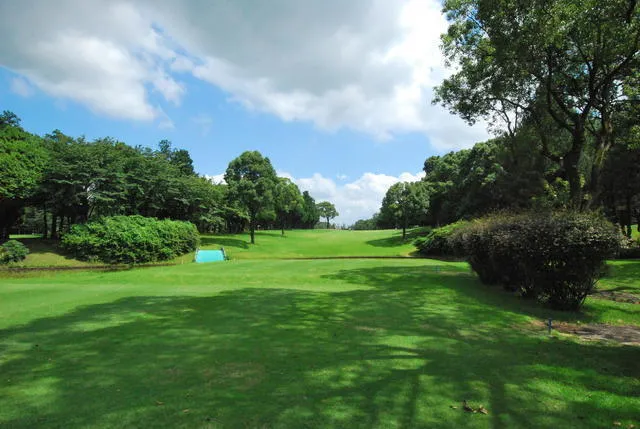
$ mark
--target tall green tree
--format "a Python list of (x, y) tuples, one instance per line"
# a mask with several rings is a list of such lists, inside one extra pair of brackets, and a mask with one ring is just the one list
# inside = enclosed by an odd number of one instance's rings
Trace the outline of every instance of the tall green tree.
[(427, 184), (423, 182), (400, 182), (391, 186), (388, 190), (382, 202), (381, 213), (386, 219), (391, 219), (402, 228), (402, 239), (406, 239), (406, 229), (411, 225), (415, 225), (424, 222), (429, 206), (429, 198)]
[(322, 201), (316, 205), (318, 213), (321, 217), (326, 219), (327, 223), (327, 229), (331, 228), (330, 227), (330, 220), (340, 215), (333, 204), (327, 201)]
[(0, 115), (0, 243), (8, 238), (9, 230), (20, 215), (20, 211), (29, 199), (36, 194), (39, 188), (45, 166), (48, 160), (48, 154), (43, 147), (40, 138), (23, 130), (20, 125), (20, 120), (13, 112), (5, 111)]
[[(538, 0), (526, 1), (498, 0), (445, 0), (444, 10), (450, 23), (448, 31), (443, 37), (443, 50), (449, 63), (455, 64), (457, 71), (437, 88), (435, 102), (440, 102), (471, 123), (480, 118), (486, 118), (514, 133), (522, 119), (528, 119), (539, 126), (543, 154), (561, 164), (570, 187), (572, 205), (577, 208), (588, 206), (597, 196), (600, 172), (613, 141), (613, 127), (617, 106), (625, 100), (621, 95), (620, 86), (638, 67), (640, 48), (640, 12), (636, 1), (622, 0)], [(543, 128), (549, 121), (569, 135), (569, 144), (562, 148), (551, 148), (545, 139), (549, 136)], [(594, 140), (589, 177), (580, 176), (580, 164), (588, 148), (589, 134)]]
[(314, 228), (319, 221), (320, 217), (315, 200), (308, 191), (304, 191), (302, 197), (303, 195), (303, 206), (301, 219), (302, 227), (306, 229), (310, 229)]
[(277, 176), (269, 158), (265, 157), (257, 151), (246, 151), (229, 163), (224, 178), (229, 187), (229, 195), (238, 202), (241, 207), (248, 213), (251, 244), (255, 244), (255, 232), (258, 217), (261, 211), (271, 208), (273, 204), (273, 194), (277, 181)]
[(297, 185), (286, 178), (278, 177), (274, 192), (274, 203), (276, 216), (280, 226), (282, 235), (285, 236), (285, 227), (291, 224), (293, 216), (298, 215), (301, 213), (304, 201)]

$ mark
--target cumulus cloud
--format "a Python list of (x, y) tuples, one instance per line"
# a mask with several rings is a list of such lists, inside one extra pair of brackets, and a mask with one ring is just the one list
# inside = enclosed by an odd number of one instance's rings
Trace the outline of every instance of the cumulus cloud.
[(446, 74), (439, 48), (439, 35), (447, 28), (437, 0), (390, 1), (386, 0), (335, 0), (247, 2), (148, 0), (98, 0), (72, 1), (27, 0), (0, 3), (0, 65), (24, 76), (37, 88), (55, 97), (75, 100), (99, 114), (135, 120), (162, 120), (162, 103), (180, 104), (188, 88), (180, 79), (186, 73), (227, 91), (230, 99), (247, 108), (272, 114), (285, 121), (307, 121), (324, 130), (351, 129), (385, 140), (400, 133), (417, 132), (427, 135), (434, 146), (440, 149), (464, 147), (487, 136), (483, 126), (470, 128), (441, 108), (430, 104), (432, 89)]
[(226, 184), (225, 180), (224, 179), (224, 173), (220, 173), (222, 174), (212, 175), (205, 175), (204, 177), (210, 181), (215, 184)]
[(382, 200), (388, 189), (394, 184), (401, 181), (417, 181), (424, 177), (424, 172), (414, 174), (405, 172), (397, 176), (393, 176), (384, 174), (366, 173), (354, 181), (343, 184), (338, 184), (331, 179), (317, 173), (307, 178), (294, 178), (288, 173), (279, 172), (280, 177), (288, 177), (294, 181), (302, 191), (308, 191), (318, 202), (326, 200), (332, 202), (341, 215), (335, 221), (339, 223), (351, 224), (360, 219), (369, 218), (380, 209)]

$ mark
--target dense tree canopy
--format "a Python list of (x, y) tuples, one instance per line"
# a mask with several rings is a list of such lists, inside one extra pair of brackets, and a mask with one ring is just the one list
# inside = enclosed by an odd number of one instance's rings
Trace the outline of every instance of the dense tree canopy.
[[(277, 178), (268, 160), (256, 152), (241, 155), (232, 165), (228, 178), (230, 185), (213, 183), (208, 179), (195, 173), (189, 151), (173, 148), (169, 140), (159, 142), (156, 149), (144, 146), (133, 147), (111, 138), (103, 138), (90, 141), (82, 137), (74, 138), (56, 130), (41, 137), (29, 133), (20, 127), (20, 118), (10, 112), (5, 112), (0, 116), (0, 241), (6, 239), (9, 231), (38, 232), (46, 237), (57, 238), (69, 231), (71, 226), (104, 216), (133, 215), (191, 221), (202, 232), (240, 232), (247, 226), (256, 227), (259, 221), (261, 228), (313, 228), (319, 219), (315, 201), (308, 192), (301, 194), (297, 186), (289, 180)], [(266, 204), (256, 212), (252, 196)], [(248, 160), (245, 172), (239, 161)]]
[(416, 225), (424, 223), (429, 205), (429, 198), (427, 186), (425, 182), (400, 182), (391, 186), (388, 190), (383, 200), (380, 215), (389, 222), (402, 228), (402, 238), (406, 239), (406, 229), (411, 225)]
[[(598, 199), (600, 173), (609, 150), (614, 142), (614, 123), (620, 105), (628, 102), (621, 89), (637, 69), (640, 50), (640, 12), (636, 1), (622, 0), (537, 0), (529, 1), (491, 0), (446, 0), (443, 6), (450, 23), (448, 31), (443, 37), (443, 50), (449, 62), (457, 65), (457, 71), (437, 88), (436, 102), (440, 102), (470, 122), (482, 117), (492, 120), (495, 126), (512, 136), (525, 121), (539, 130), (540, 148), (543, 154), (561, 165), (563, 178), (568, 180), (572, 207), (585, 208)], [(568, 140), (561, 146), (551, 147), (550, 136), (565, 132)], [(581, 174), (581, 162), (589, 165), (586, 174)]]
[(41, 139), (23, 130), (20, 126), (20, 120), (13, 113), (5, 111), (0, 116), (0, 242), (8, 238), (9, 228), (19, 216), (20, 210), (26, 202), (30, 198), (37, 192), (42, 180), (43, 170), (48, 158), (48, 154), (43, 148)]

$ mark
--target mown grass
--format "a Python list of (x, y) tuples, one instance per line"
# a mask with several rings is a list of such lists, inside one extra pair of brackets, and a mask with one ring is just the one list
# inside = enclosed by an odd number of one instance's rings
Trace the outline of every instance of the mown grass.
[(387, 257), (396, 257), (409, 256), (416, 250), (412, 243), (414, 238), (420, 233), (421, 229), (410, 230), (406, 240), (402, 239), (401, 231), (393, 230), (366, 231), (330, 230), (302, 230), (286, 231), (285, 236), (281, 236), (280, 231), (256, 231), (256, 245), (250, 245), (248, 234), (226, 235), (211, 235), (201, 236), (201, 248), (217, 248), (224, 247), (228, 255), (233, 259), (309, 258), (314, 257), (351, 257), (356, 256), (369, 257), (374, 256)]
[[(565, 335), (549, 335), (534, 322), (547, 319), (588, 322), (611, 322), (622, 316), (639, 325), (637, 307), (615, 303), (615, 308), (601, 304), (604, 300), (588, 300), (584, 313), (555, 313), (479, 283), (463, 263), (405, 259), (397, 260), (322, 260), (308, 261), (238, 260), (222, 263), (149, 268), (115, 272), (49, 273), (35, 277), (0, 279), (0, 427), (33, 428), (122, 428), (126, 427), (227, 428), (414, 428), (437, 427), (474, 428), (597, 428), (637, 424), (640, 405), (640, 348), (609, 343), (587, 343)], [(462, 399), (489, 409), (488, 415), (466, 413), (460, 408)]]

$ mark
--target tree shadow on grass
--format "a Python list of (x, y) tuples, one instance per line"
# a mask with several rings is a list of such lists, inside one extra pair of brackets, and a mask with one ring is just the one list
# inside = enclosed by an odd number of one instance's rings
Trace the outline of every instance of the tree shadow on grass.
[(420, 227), (421, 228), (415, 228), (407, 231), (405, 239), (402, 238), (402, 231), (395, 231), (391, 237), (380, 239), (366, 241), (366, 244), (377, 247), (396, 247), (405, 244), (410, 243), (418, 237), (426, 235), (429, 229)]
[[(344, 270), (329, 277), (371, 287), (367, 290), (321, 293), (275, 289), (240, 289), (209, 297), (132, 297), (105, 304), (87, 306), (62, 316), (37, 320), (29, 324), (0, 331), (0, 404), (0, 427), (182, 427), (267, 428), (339, 427), (360, 428), (493, 427), (497, 428), (578, 427), (610, 427), (612, 420), (631, 421), (634, 417), (640, 374), (638, 348), (580, 344), (509, 329), (509, 318), (504, 316), (504, 308), (494, 307), (467, 290), (470, 277), (459, 273), (431, 275), (408, 268), (385, 267), (378, 269)], [(488, 416), (465, 413), (459, 405), (463, 398), (491, 410)]]
[(223, 247), (243, 249), (249, 249), (249, 242), (239, 239), (225, 237), (209, 236), (202, 236), (200, 241), (201, 247)]
[(613, 265), (609, 265), (609, 274), (601, 280), (601, 290), (622, 291), (626, 291), (640, 293), (640, 260), (619, 260)]

